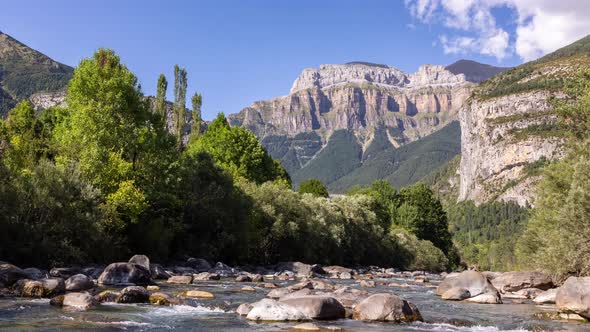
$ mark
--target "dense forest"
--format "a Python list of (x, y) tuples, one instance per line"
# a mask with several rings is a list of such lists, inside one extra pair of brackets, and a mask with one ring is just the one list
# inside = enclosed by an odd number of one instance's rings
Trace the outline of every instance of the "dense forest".
[(90, 58), (81, 61), (68, 85), (66, 105), (36, 113), (27, 101), (19, 103), (0, 124), (0, 243), (0, 257), (19, 265), (52, 266), (67, 264), (103, 263), (125, 258), (134, 253), (143, 253), (163, 262), (188, 255), (237, 264), (265, 264), (285, 260), (297, 260), (323, 264), (366, 265), (372, 264), (441, 271), (458, 264), (457, 252), (452, 243), (446, 214), (430, 189), (421, 183), (398, 191), (386, 182), (379, 181), (368, 187), (356, 188), (343, 197), (328, 198), (320, 183), (311, 183), (299, 193), (292, 190), (290, 177), (280, 163), (272, 159), (253, 133), (240, 127), (230, 126), (222, 113), (205, 129), (201, 116), (202, 95), (196, 93), (191, 97), (192, 110), (186, 110), (187, 73), (177, 65), (173, 84), (174, 104), (170, 115), (166, 105), (167, 78), (161, 75), (158, 80), (158, 93), (153, 103), (143, 96), (136, 77), (112, 50), (101, 49)]

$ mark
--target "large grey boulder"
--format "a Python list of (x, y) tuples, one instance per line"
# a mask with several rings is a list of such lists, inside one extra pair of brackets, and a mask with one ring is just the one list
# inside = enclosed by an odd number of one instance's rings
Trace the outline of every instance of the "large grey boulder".
[(420, 313), (416, 306), (402, 299), (395, 295), (386, 293), (378, 293), (380, 294), (375, 294), (365, 299), (356, 305), (353, 310), (353, 319), (367, 321), (387, 321), (402, 322), (423, 321)]
[(319, 295), (307, 295), (305, 296), (282, 299), (279, 301), (294, 307), (306, 315), (309, 319), (329, 320), (345, 318), (345, 309), (342, 304), (332, 297)]
[(284, 303), (269, 299), (264, 299), (252, 304), (252, 308), (248, 313), (246, 317), (248, 320), (261, 321), (300, 321), (307, 320), (307, 316), (296, 308)]
[(171, 277), (171, 276), (161, 265), (157, 264), (150, 264), (150, 268), (151, 278), (156, 280), (159, 279), (167, 279)]
[(543, 292), (543, 293), (538, 294), (533, 300), (534, 304), (555, 304), (556, 300), (556, 296), (558, 291), (558, 288), (554, 288)]
[(442, 296), (444, 293), (453, 288), (462, 288), (470, 292), (471, 297), (486, 293), (497, 293), (497, 291), (484, 275), (476, 271), (468, 270), (456, 275), (450, 275), (445, 278), (437, 288), (436, 295)]
[(45, 294), (46, 297), (50, 297), (58, 295), (65, 293), (66, 289), (64, 280), (61, 278), (45, 278), (40, 280), (42, 283), (44, 288)]
[(539, 272), (519, 271), (514, 272), (507, 272), (493, 278), (491, 281), (496, 289), (503, 293), (508, 292), (513, 292), (528, 288), (537, 288), (543, 290), (547, 290), (554, 287), (552, 279), (549, 275)]
[(27, 274), (29, 280), (30, 279), (33, 280), (37, 280), (42, 279), (46, 277), (47, 273), (40, 270), (40, 269), (32, 267), (22, 270)]
[(98, 283), (104, 285), (127, 285), (131, 284), (142, 285), (149, 284), (151, 275), (150, 271), (139, 265), (131, 263), (112, 263), (105, 269), (98, 279)]
[(77, 274), (72, 276), (65, 281), (65, 287), (67, 291), (81, 291), (91, 289), (95, 287), (93, 280), (89, 277), (83, 274)]
[(4, 262), (0, 263), (0, 287), (10, 287), (16, 282), (21, 279), (27, 279), (28, 277), (27, 273), (23, 270), (14, 265)]
[(444, 292), (440, 297), (444, 300), (449, 300), (460, 301), (472, 297), (468, 289), (458, 287), (454, 287)]
[(145, 255), (134, 255), (134, 256), (130, 258), (128, 262), (130, 263), (139, 265), (143, 267), (147, 270), (150, 270), (150, 262), (149, 258)]
[(562, 286), (558, 289), (555, 300), (556, 307), (561, 311), (568, 313), (574, 313), (580, 315), (586, 319), (590, 319), (590, 277), (569, 277)]
[(96, 307), (98, 303), (94, 297), (84, 291), (83, 293), (68, 293), (63, 296), (63, 300), (61, 303), (62, 306), (72, 308), (78, 310), (87, 310)]

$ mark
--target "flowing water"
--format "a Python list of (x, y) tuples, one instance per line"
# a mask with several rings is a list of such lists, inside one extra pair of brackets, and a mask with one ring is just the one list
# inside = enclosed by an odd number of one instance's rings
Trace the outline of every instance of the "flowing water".
[[(264, 297), (269, 290), (260, 288), (254, 293), (240, 292), (240, 288), (246, 284), (229, 281), (222, 281), (183, 286), (161, 285), (161, 291), (171, 294), (176, 294), (182, 290), (198, 288), (215, 294), (216, 298), (211, 300), (192, 300), (183, 305), (171, 306), (108, 304), (102, 304), (99, 308), (87, 311), (69, 311), (49, 305), (49, 299), (0, 298), (0, 330), (21, 331), (37, 330), (50, 331), (78, 330), (107, 331), (149, 331), (170, 329), (204, 331), (283, 331), (299, 323), (259, 323), (248, 321), (233, 312), (238, 305), (245, 302), (253, 302)], [(575, 322), (540, 320), (533, 318), (533, 314), (546, 311), (553, 312), (556, 308), (550, 305), (540, 306), (529, 304), (515, 304), (487, 305), (444, 301), (435, 295), (433, 286), (415, 285), (409, 280), (399, 279), (375, 280), (378, 282), (406, 284), (411, 287), (397, 287), (379, 286), (369, 289), (369, 293), (392, 292), (417, 305), (425, 322), (406, 324), (382, 323), (367, 323), (348, 319), (313, 323), (325, 327), (337, 327), (344, 331), (549, 331), (590, 331), (590, 324)], [(354, 281), (337, 281), (338, 284), (355, 285)], [(293, 282), (276, 282), (281, 286), (287, 286)]]

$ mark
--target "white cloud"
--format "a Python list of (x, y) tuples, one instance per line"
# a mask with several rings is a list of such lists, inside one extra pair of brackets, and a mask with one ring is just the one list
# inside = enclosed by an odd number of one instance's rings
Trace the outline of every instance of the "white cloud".
[[(450, 29), (450, 34), (438, 37), (445, 53), (476, 53), (493, 56), (500, 60), (510, 55), (514, 52), (525, 61), (531, 60), (553, 51), (585, 36), (590, 33), (590, 1), (586, 0), (405, 0), (406, 5), (413, 17), (424, 23), (435, 24), (441, 24)], [(508, 8), (515, 12), (514, 23), (516, 27), (513, 37), (506, 30), (498, 25), (491, 9), (500, 7)]]

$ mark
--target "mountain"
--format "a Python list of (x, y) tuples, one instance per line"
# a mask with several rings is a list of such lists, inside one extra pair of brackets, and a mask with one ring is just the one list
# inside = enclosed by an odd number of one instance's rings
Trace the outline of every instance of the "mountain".
[[(459, 152), (459, 125), (453, 125), (446, 133), (456, 141), (449, 145), (447, 139), (422, 145), (415, 153), (431, 157), (422, 159), (412, 156), (413, 150), (398, 150), (403, 146), (429, 136), (457, 120), (459, 110), (478, 82), (503, 69), (472, 62), (464, 62), (451, 65), (451, 69), (464, 72), (454, 73), (442, 66), (424, 65), (415, 73), (408, 74), (386, 65), (356, 61), (345, 64), (331, 64), (305, 69), (293, 83), (289, 95), (255, 103), (236, 114), (228, 116), (230, 123), (252, 130), (261, 140), (271, 155), (282, 162), (293, 178), (295, 185), (309, 177), (315, 177), (325, 182), (330, 190), (340, 192), (353, 185), (389, 176), (393, 184), (404, 185), (409, 183), (396, 177), (393, 173), (403, 174), (404, 167), (400, 160), (407, 162), (414, 160), (414, 166), (425, 167), (407, 179), (412, 183), (418, 180), (435, 165), (448, 160)], [(435, 163), (415, 165), (418, 160)], [(436, 149), (441, 153), (434, 157)]]
[(456, 75), (460, 74), (464, 74), (467, 80), (474, 82), (481, 82), (506, 70), (510, 67), (497, 67), (485, 64), (480, 63), (470, 60), (465, 60), (463, 59), (445, 67), (446, 70)]
[[(55, 61), (43, 54), (29, 47), (6, 34), (0, 32), (0, 116), (4, 115), (19, 101), (33, 97), (41, 103), (48, 99), (52, 99), (59, 98), (60, 92), (65, 89), (69, 80), (73, 74), (73, 68)], [(39, 95), (34, 95), (38, 93), (43, 93)]]
[(462, 127), (460, 174), (461, 181), (459, 193), (459, 200), (473, 200), (479, 203), (496, 200), (513, 201), (523, 206), (534, 203), (534, 185), (540, 179), (539, 168), (551, 160), (562, 157), (564, 153), (563, 145), (564, 141), (563, 134), (556, 125), (556, 116), (548, 100), (551, 97), (562, 97), (561, 91), (567, 78), (575, 75), (578, 69), (590, 67), (590, 35), (576, 42), (539, 59), (505, 71), (484, 82), (474, 90), (473, 95), (461, 110), (459, 118)]

